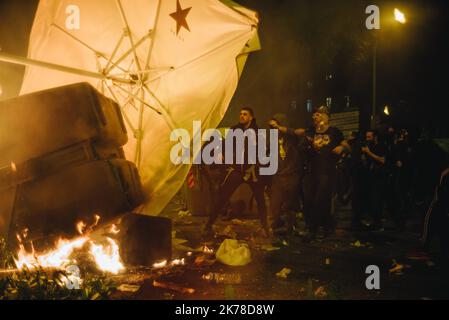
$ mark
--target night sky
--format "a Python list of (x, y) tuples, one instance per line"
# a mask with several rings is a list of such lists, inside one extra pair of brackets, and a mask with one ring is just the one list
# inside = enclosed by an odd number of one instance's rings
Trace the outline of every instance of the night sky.
[[(428, 128), (434, 136), (449, 137), (449, 110), (447, 94), (449, 87), (449, 53), (447, 37), (449, 14), (449, 5), (447, 1), (362, 1), (358, 0), (340, 1), (298, 0), (239, 0), (241, 4), (257, 11), (260, 17), (259, 33), (261, 38), (262, 50), (251, 55), (230, 108), (223, 121), (223, 126), (236, 123), (238, 111), (241, 106), (250, 106), (255, 110), (259, 123), (263, 124), (273, 114), (283, 112), (290, 115), (291, 125), (298, 126), (306, 125), (310, 116), (306, 110), (306, 100), (311, 99), (314, 106), (325, 104), (325, 97), (332, 97), (332, 112), (343, 111), (346, 106), (346, 97), (350, 96), (350, 107), (361, 110), (361, 125), (366, 128), (371, 110), (372, 45), (374, 36), (378, 37), (378, 59), (377, 102), (379, 114), (385, 104), (389, 104), (392, 115), (387, 121), (398, 126)], [(26, 56), (28, 38), (37, 2), (33, 0), (10, 1), (0, 0), (0, 46), (4, 52)], [(23, 73), (23, 67), (0, 63), (0, 84), (3, 89), (2, 100), (17, 95)], [(371, 4), (379, 5), (381, 12), (381, 31), (370, 31), (365, 28), (365, 7)], [(390, 21), (394, 7), (398, 7), (406, 14), (407, 24), (401, 25)]]

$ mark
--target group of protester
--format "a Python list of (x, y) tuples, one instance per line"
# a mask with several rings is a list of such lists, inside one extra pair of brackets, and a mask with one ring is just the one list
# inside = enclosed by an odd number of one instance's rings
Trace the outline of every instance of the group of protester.
[[(305, 241), (311, 241), (319, 237), (323, 238), (332, 233), (336, 224), (334, 212), (335, 199), (345, 203), (352, 202), (352, 230), (383, 231), (383, 214), (386, 208), (398, 231), (403, 229), (412, 205), (411, 194), (413, 163), (413, 150), (407, 130), (395, 131), (392, 127), (382, 136), (375, 130), (368, 130), (363, 137), (354, 132), (345, 139), (341, 131), (329, 124), (329, 111), (327, 107), (321, 106), (312, 114), (313, 126), (306, 128), (289, 129), (285, 115), (275, 115), (267, 122), (270, 128), (278, 131), (278, 170), (272, 177), (260, 176), (258, 172), (259, 163), (250, 163), (246, 154), (243, 163), (230, 165), (215, 198), (215, 207), (203, 230), (205, 237), (214, 233), (212, 227), (219, 215), (224, 213), (230, 198), (236, 189), (243, 183), (248, 183), (252, 190), (262, 227), (267, 237), (285, 234), (294, 234), (298, 232), (296, 214), (293, 208), (300, 198), (307, 232), (302, 232)], [(241, 108), (239, 122), (233, 129), (258, 130), (253, 110), (249, 108)], [(268, 220), (265, 194), (268, 194), (271, 224)], [(247, 145), (250, 141), (245, 141), (245, 153), (248, 149)], [(448, 181), (447, 177), (441, 180), (443, 185)]]

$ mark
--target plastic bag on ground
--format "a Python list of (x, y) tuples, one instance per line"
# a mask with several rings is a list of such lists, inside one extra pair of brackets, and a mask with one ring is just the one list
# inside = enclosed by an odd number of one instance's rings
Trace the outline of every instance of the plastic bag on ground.
[(251, 254), (250, 250), (246, 244), (240, 243), (234, 239), (225, 239), (220, 246), (216, 253), (217, 260), (224, 264), (232, 266), (243, 266), (248, 264), (251, 260)]

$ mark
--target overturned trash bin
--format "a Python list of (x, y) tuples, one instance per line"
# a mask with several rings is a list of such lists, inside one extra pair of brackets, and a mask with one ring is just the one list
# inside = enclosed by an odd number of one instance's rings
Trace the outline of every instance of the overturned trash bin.
[(89, 220), (96, 214), (102, 217), (102, 221), (108, 221), (126, 212), (130, 212), (145, 201), (137, 169), (134, 164), (125, 159), (122, 147), (127, 141), (127, 133), (119, 106), (112, 100), (102, 95), (87, 83), (79, 83), (33, 93), (0, 102), (0, 238), (7, 238), (9, 248), (15, 240), (15, 234), (25, 228), (29, 229), (33, 237), (46, 239), (52, 235), (70, 237), (76, 235), (75, 224), (81, 220)]

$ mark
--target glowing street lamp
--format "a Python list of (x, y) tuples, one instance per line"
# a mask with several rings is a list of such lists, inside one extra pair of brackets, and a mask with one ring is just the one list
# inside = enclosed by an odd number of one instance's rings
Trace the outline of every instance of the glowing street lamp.
[(405, 13), (402, 13), (399, 9), (395, 8), (394, 11), (394, 16), (396, 21), (402, 24), (405, 24), (406, 22), (406, 18), (404, 14)]
[[(377, 51), (378, 41), (376, 37), (374, 42), (373, 49), (373, 63), (372, 70), (373, 68), (372, 77), (373, 77), (372, 84), (372, 105), (371, 126), (373, 128), (375, 128), (376, 121), (376, 82), (377, 74), (376, 76), (377, 62)], [(395, 8), (394, 11), (394, 19), (401, 24), (405, 24), (407, 20), (406, 19), (405, 14), (402, 12), (397, 8)], [(387, 116), (388, 109), (387, 107), (385, 110), (384, 108), (384, 112)]]

